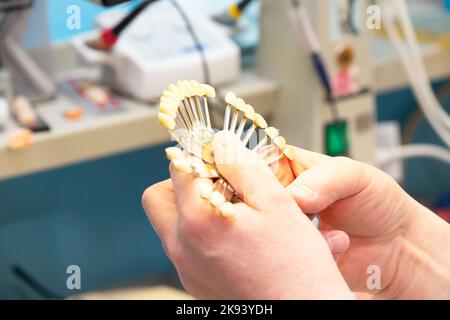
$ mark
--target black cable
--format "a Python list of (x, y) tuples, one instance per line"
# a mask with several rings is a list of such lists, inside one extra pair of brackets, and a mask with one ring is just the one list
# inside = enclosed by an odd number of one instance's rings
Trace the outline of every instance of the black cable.
[(52, 292), (46, 288), (33, 278), (23, 269), (19, 266), (15, 264), (12, 268), (13, 274), (29, 287), (43, 298), (48, 299), (62, 299), (64, 298), (58, 295), (53, 292)]
[[(324, 61), (320, 51), (316, 52), (313, 51), (309, 53), (313, 66), (321, 84), (325, 93), (326, 100), (331, 110), (332, 117), (334, 123), (338, 123), (342, 121), (341, 120), (339, 113), (337, 102), (337, 98), (334, 96), (331, 82), (329, 72)], [(294, 9), (304, 8), (304, 7), (300, 0), (291, 0), (291, 3)], [(299, 21), (300, 17), (296, 17)], [(300, 20), (298, 24), (302, 24)], [(304, 9), (306, 14), (306, 9)]]
[(243, 0), (237, 5), (239, 9), (241, 12), (245, 10), (245, 8), (254, 0)]
[(177, 10), (182, 18), (185, 24), (188, 31), (189, 32), (198, 51), (202, 62), (204, 82), (209, 85), (211, 80), (210, 69), (206, 59), (204, 48), (200, 41), (198, 36), (193, 27), (193, 26), (186, 13), (178, 3), (176, 0), (169, 0)]
[(33, 3), (33, 0), (16, 0), (12, 1), (0, 1), (0, 11), (4, 12), (8, 12), (12, 11), (19, 10), (31, 7)]
[(118, 37), (122, 31), (128, 27), (140, 13), (144, 11), (147, 7), (148, 6), (158, 0), (144, 0), (142, 3), (133, 10), (122, 20), (115, 26), (112, 30), (116, 37)]

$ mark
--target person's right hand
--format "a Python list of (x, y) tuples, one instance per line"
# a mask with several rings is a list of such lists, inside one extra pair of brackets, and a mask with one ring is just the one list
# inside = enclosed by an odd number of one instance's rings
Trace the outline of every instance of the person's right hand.
[[(413, 199), (387, 174), (371, 166), (343, 157), (334, 158), (292, 147), (296, 158), (289, 163), (294, 179), (287, 187), (301, 209), (306, 213), (320, 213), (321, 221), (321, 229), (342, 230), (350, 236), (350, 246), (338, 259), (339, 268), (352, 290), (369, 292), (383, 298), (436, 298), (441, 297), (450, 298), (450, 257), (448, 249), (450, 245), (450, 228), (446, 223)], [(379, 288), (374, 288), (369, 284), (376, 285), (376, 281), (368, 284), (369, 277), (379, 269), (381, 284)], [(333, 239), (327, 239), (328, 244), (333, 243)]]

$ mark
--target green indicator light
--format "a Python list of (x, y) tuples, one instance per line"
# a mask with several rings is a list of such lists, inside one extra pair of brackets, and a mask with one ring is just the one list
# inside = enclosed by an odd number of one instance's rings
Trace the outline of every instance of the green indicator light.
[(340, 122), (336, 122), (326, 125), (325, 130), (325, 139), (326, 153), (331, 156), (339, 156), (348, 155), (349, 148), (347, 136), (347, 121), (342, 121)]

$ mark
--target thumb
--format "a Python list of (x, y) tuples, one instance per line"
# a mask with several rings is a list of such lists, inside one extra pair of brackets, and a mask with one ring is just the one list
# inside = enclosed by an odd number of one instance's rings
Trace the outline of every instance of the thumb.
[(248, 149), (244, 146), (238, 136), (231, 132), (227, 131), (221, 131), (216, 134), (213, 143), (213, 150), (214, 160), (218, 170), (223, 177), (228, 181), (247, 204), (256, 209), (263, 209), (274, 205), (274, 197), (276, 197), (277, 202), (281, 201), (295, 205), (295, 203), (290, 196), (277, 179), (272, 171), (260, 158), (256, 152)]
[(362, 163), (343, 157), (336, 157), (315, 166), (303, 172), (287, 189), (302, 210), (306, 213), (316, 213), (322, 211), (335, 202), (352, 196), (362, 191), (370, 182), (372, 177), (366, 166)]

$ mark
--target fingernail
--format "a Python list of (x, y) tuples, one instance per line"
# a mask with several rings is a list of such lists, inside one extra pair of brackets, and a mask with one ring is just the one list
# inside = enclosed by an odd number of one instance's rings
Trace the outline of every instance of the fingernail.
[(327, 237), (327, 242), (329, 246), (331, 251), (335, 254), (343, 253), (346, 250), (347, 246), (348, 246), (346, 236), (339, 232), (335, 232), (337, 233), (331, 235)]
[(311, 199), (315, 197), (316, 197), (317, 193), (306, 186), (302, 184), (300, 184), (296, 186), (296, 193), (301, 197), (304, 199)]

